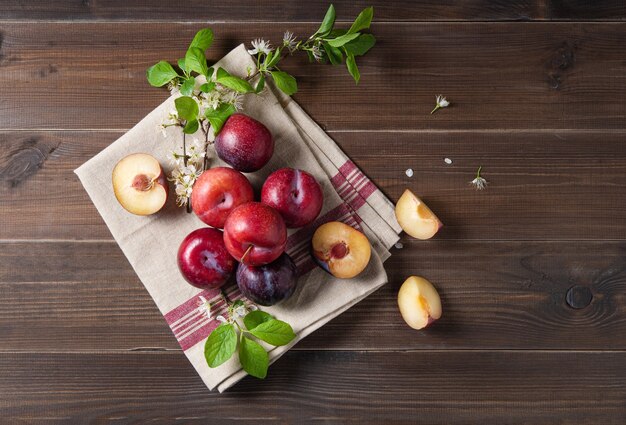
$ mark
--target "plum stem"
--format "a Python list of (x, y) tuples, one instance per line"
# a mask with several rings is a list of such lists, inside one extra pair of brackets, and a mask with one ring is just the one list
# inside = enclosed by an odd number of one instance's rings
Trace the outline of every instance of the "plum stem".
[(209, 127), (208, 123), (205, 131), (204, 126), (202, 126), (202, 131), (204, 132), (205, 136), (205, 153), (203, 165), (203, 171), (207, 170), (208, 168), (208, 158), (209, 140), (209, 135), (210, 125)]
[(244, 253), (239, 261), (243, 263), (244, 258), (247, 256), (253, 247), (253, 245), (249, 245), (249, 246)]
[[(183, 162), (185, 167), (187, 167), (188, 161), (187, 162), (186, 145), (186, 135), (183, 131)], [(192, 212), (191, 207), (190, 201), (191, 203), (191, 201), (188, 197), (186, 205), (186, 209), (187, 213), (191, 213)]]
[(221, 294), (227, 304), (230, 304), (231, 302), (228, 296), (223, 288), (221, 288)]

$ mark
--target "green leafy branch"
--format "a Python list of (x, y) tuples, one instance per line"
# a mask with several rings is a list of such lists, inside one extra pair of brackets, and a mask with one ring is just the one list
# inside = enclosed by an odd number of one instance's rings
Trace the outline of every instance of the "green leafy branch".
[[(204, 158), (202, 164), (192, 164), (195, 171), (207, 169), (208, 148), (211, 144), (210, 135), (217, 136), (227, 119), (240, 109), (241, 96), (260, 93), (264, 89), (266, 80), (271, 79), (276, 87), (288, 95), (292, 95), (298, 91), (296, 78), (280, 68), (281, 60), (299, 51), (306, 52), (310, 60), (338, 65), (345, 63), (348, 71), (358, 85), (360, 74), (355, 57), (365, 55), (376, 43), (374, 35), (363, 32), (370, 27), (373, 16), (373, 7), (362, 10), (348, 29), (335, 28), (336, 13), (334, 6), (330, 5), (318, 30), (307, 39), (299, 40), (290, 32), (285, 32), (282, 42), (277, 48), (271, 48), (269, 42), (257, 39), (252, 42), (253, 49), (247, 51), (256, 58), (256, 72), (248, 70), (246, 79), (233, 75), (223, 68), (208, 65), (205, 52), (213, 42), (214, 34), (210, 28), (204, 28), (195, 35), (183, 58), (178, 59), (175, 66), (165, 61), (161, 61), (146, 70), (147, 81), (154, 87), (168, 86), (172, 93), (181, 93), (175, 101), (175, 110), (161, 126), (163, 134), (168, 127), (181, 127), (183, 135), (183, 152), (173, 157), (182, 159), (181, 167), (187, 168), (189, 157), (185, 142), (185, 135), (195, 134), (200, 130), (204, 136)], [(174, 180), (177, 185), (178, 203), (188, 207), (188, 190), (184, 190), (182, 178), (187, 178), (185, 185), (189, 188), (189, 173), (179, 172)]]
[(281, 346), (286, 345), (296, 337), (291, 326), (287, 323), (274, 318), (269, 314), (260, 310), (249, 311), (243, 317), (243, 327), (238, 321), (236, 312), (245, 306), (242, 300), (238, 300), (229, 305), (228, 312), (229, 319), (213, 330), (206, 341), (204, 353), (208, 365), (212, 368), (218, 367), (230, 359), (237, 350), (241, 365), (247, 373), (261, 379), (266, 377), (269, 364), (269, 356), (263, 347), (255, 339), (263, 341), (274, 346)]

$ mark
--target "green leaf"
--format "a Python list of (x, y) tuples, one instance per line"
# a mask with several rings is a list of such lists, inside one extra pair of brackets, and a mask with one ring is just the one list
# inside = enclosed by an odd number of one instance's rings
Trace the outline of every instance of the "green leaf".
[(264, 89), (265, 85), (265, 76), (263, 75), (261, 75), (255, 89), (255, 93), (259, 93)]
[(207, 75), (208, 71), (208, 67), (204, 51), (196, 47), (190, 47), (187, 52), (185, 58), (185, 65), (188, 69), (196, 72), (202, 75)]
[(324, 42), (323, 45), (325, 51), (331, 63), (331, 64), (336, 65), (341, 64), (343, 60), (343, 55), (340, 49), (329, 45), (327, 42)]
[(343, 35), (347, 33), (347, 30), (343, 29), (334, 29), (329, 33), (327, 38), (336, 38)]
[(356, 62), (354, 55), (350, 53), (348, 53), (346, 60), (346, 65), (348, 70), (350, 74), (354, 79), (356, 83), (357, 84), (358, 84), (360, 79), (360, 75)]
[(198, 105), (195, 100), (188, 96), (183, 96), (175, 99), (175, 106), (178, 113), (179, 118), (189, 121), (196, 119), (199, 111)]
[(292, 341), (296, 336), (291, 326), (286, 322), (274, 319), (261, 323), (252, 329), (250, 329), (250, 333), (256, 337), (272, 345), (279, 346), (285, 345)]
[(244, 336), (241, 341), (239, 351), (239, 359), (244, 370), (249, 374), (255, 377), (262, 379), (266, 377), (269, 364), (269, 358), (268, 354), (260, 344)]
[(230, 324), (222, 324), (212, 331), (205, 344), (204, 354), (209, 367), (214, 368), (224, 363), (232, 356), (236, 349), (237, 343), (237, 337), (234, 325)]
[(217, 69), (216, 77), (217, 79), (227, 77), (231, 75), (230, 73), (223, 68), (221, 68), (221, 67)]
[(208, 93), (214, 90), (215, 88), (215, 83), (213, 82), (209, 82), (201, 85), (199, 89), (201, 91), (205, 93)]
[(188, 134), (193, 134), (197, 131), (199, 127), (199, 123), (197, 119), (193, 119), (195, 120), (188, 121), (184, 127), (183, 129), (183, 133)]
[(274, 319), (271, 315), (266, 312), (259, 310), (249, 312), (243, 319), (245, 325), (248, 330), (252, 330), (262, 323), (267, 322)]
[(278, 48), (274, 51), (271, 51), (268, 55), (265, 61), (265, 69), (268, 69), (275, 66), (280, 60), (281, 56), (281, 50), (282, 49)]
[(206, 28), (197, 32), (189, 47), (191, 48), (193, 47), (201, 49), (204, 52), (211, 44), (213, 40), (213, 33), (210, 28)]
[(217, 136), (224, 124), (229, 117), (236, 112), (236, 108), (232, 105), (227, 103), (221, 103), (217, 109), (205, 109), (205, 115), (212, 127), (215, 136)]
[(297, 83), (295, 78), (287, 73), (282, 71), (271, 71), (270, 73), (277, 87), (287, 95), (291, 95), (297, 92)]
[(209, 80), (213, 78), (214, 70), (214, 68), (213, 67), (209, 67), (206, 76), (208, 80), (209, 78)]
[(376, 42), (375, 37), (371, 34), (361, 34), (359, 37), (345, 44), (343, 47), (347, 52), (352, 54), (355, 56), (362, 56), (374, 46)]
[(181, 86), (180, 89), (180, 93), (185, 96), (189, 96), (192, 94), (195, 84), (195, 79), (192, 75), (192, 77), (187, 78)]
[(324, 36), (331, 31), (335, 21), (336, 15), (334, 5), (331, 4), (325, 15), (325, 16), (319, 28), (314, 35), (320, 35)]
[(334, 39), (328, 40), (328, 42), (331, 46), (336, 47), (340, 47), (356, 38), (361, 34), (359, 33), (348, 33), (346, 34), (338, 37)]
[(368, 7), (362, 11), (357, 17), (351, 27), (348, 31), (348, 34), (355, 33), (364, 29), (369, 28), (372, 20), (374, 11), (373, 7)]
[(254, 88), (245, 80), (230, 74), (223, 68), (218, 68), (217, 72), (216, 81), (224, 86), (236, 91), (240, 93), (247, 93), (254, 92)]
[(172, 66), (166, 61), (161, 61), (156, 64), (148, 68), (146, 72), (147, 79), (150, 84), (155, 87), (160, 87), (168, 83), (173, 79), (179, 76)]
[(185, 58), (181, 58), (177, 60), (178, 67), (182, 70), (185, 75), (188, 75), (189, 71), (186, 67), (185, 60)]

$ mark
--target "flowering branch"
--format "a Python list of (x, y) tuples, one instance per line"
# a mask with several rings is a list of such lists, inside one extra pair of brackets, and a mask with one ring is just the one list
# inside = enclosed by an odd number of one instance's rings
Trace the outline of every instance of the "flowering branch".
[(180, 95), (175, 101), (175, 109), (170, 112), (165, 122), (158, 126), (165, 138), (170, 128), (175, 127), (182, 129), (183, 135), (201, 133), (203, 141), (195, 138), (193, 144), (187, 147), (183, 138), (182, 153), (176, 150), (171, 154), (175, 168), (170, 179), (175, 182), (178, 206), (188, 206), (193, 184), (199, 175), (207, 168), (210, 155), (209, 149), (212, 144), (211, 136), (216, 137), (226, 120), (242, 107), (242, 96), (249, 94), (259, 94), (264, 90), (266, 79), (271, 79), (278, 88), (289, 96), (297, 92), (297, 81), (293, 76), (281, 70), (278, 66), (284, 58), (299, 51), (306, 52), (311, 62), (328, 62), (334, 65), (345, 63), (349, 73), (358, 85), (360, 75), (355, 58), (363, 55), (375, 45), (375, 37), (362, 31), (369, 28), (373, 17), (373, 7), (366, 8), (357, 17), (349, 29), (335, 29), (335, 8), (331, 4), (318, 30), (306, 39), (300, 40), (290, 31), (285, 32), (281, 44), (276, 48), (272, 48), (270, 42), (255, 38), (248, 53), (255, 56), (256, 70), (253, 74), (249, 68), (246, 78), (240, 78), (220, 67), (216, 69), (208, 66), (205, 52), (213, 41), (213, 31), (209, 28), (201, 29), (194, 37), (184, 58), (178, 59), (176, 68), (166, 61), (161, 61), (149, 68), (146, 73), (149, 84), (156, 87), (168, 86), (172, 95)]

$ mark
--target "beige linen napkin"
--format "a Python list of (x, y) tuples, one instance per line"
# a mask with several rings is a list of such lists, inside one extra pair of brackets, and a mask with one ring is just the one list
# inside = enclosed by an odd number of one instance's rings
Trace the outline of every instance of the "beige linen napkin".
[[(302, 229), (290, 230), (287, 251), (295, 261), (301, 274), (296, 292), (289, 300), (277, 306), (262, 309), (292, 325), (297, 337), (289, 346), (270, 348), (270, 362), (274, 361), (300, 340), (386, 283), (387, 276), (381, 263), (390, 256), (388, 250), (398, 239), (399, 228), (393, 212), (393, 205), (361, 172), (336, 145), (292, 99), (270, 85), (261, 95), (246, 95), (243, 104), (243, 112), (261, 121), (269, 128), (275, 139), (275, 153), (269, 164), (256, 173), (247, 174), (257, 193), (268, 173), (285, 166), (307, 170), (320, 182), (324, 193), (324, 206), (317, 221)], [(158, 128), (174, 105), (173, 95), (119, 139), (75, 171), (118, 244), (164, 316), (185, 353), (207, 386), (222, 392), (247, 374), (240, 367), (236, 356), (218, 368), (212, 369), (207, 366), (204, 356), (204, 340), (219, 323), (214, 318), (226, 309), (219, 290), (200, 290), (187, 284), (178, 271), (176, 256), (179, 244), (188, 233), (205, 225), (193, 214), (188, 214), (170, 199), (164, 209), (153, 216), (141, 217), (127, 213), (117, 202), (112, 189), (111, 174), (114, 165), (125, 155), (138, 152), (150, 153), (160, 161), (169, 175), (168, 153), (181, 144), (181, 133), (172, 128), (165, 137)], [(373, 246), (372, 260), (364, 272), (353, 280), (337, 280), (313, 264), (310, 252), (310, 237), (319, 224), (333, 220), (343, 221), (365, 232)], [(239, 76), (249, 67), (255, 69), (255, 63), (241, 44), (216, 64)], [(233, 282), (224, 289), (231, 300), (243, 297)], [(204, 299), (213, 304), (210, 317), (202, 306)], [(222, 165), (218, 159), (213, 158), (210, 166)]]

